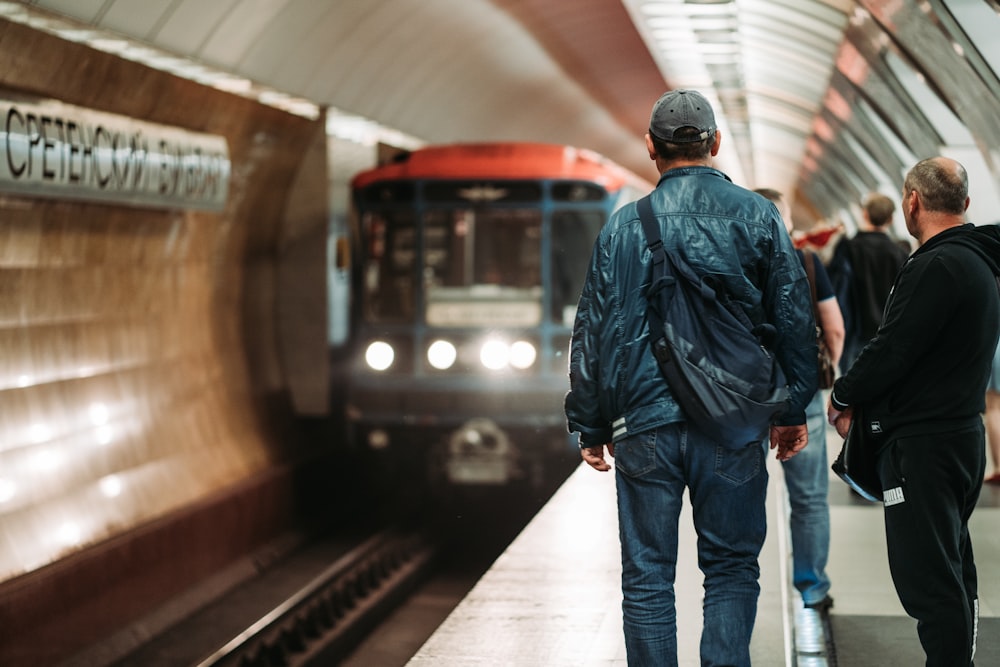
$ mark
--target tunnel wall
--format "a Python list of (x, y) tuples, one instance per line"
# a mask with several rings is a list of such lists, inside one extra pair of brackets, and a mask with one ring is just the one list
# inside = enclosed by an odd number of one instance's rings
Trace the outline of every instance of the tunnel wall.
[[(325, 228), (325, 194), (319, 193), (320, 208), (289, 199), (317, 195), (308, 184), (327, 180), (298, 176), (304, 158), (323, 136), (322, 121), (302, 118), (15, 24), (0, 21), (0, 89), (227, 138), (232, 168), (228, 201), (221, 212), (143, 208), (6, 195), (0, 197), (0, 664), (47, 664), (95, 641), (282, 531), (295, 522), (298, 468), (312, 453), (294, 437), (294, 412), (282, 344), (304, 348), (296, 323), (317, 300), (301, 296), (316, 269), (302, 263), (325, 260), (300, 250), (292, 263), (282, 253)], [(286, 212), (296, 211), (294, 229), (286, 229)], [(290, 290), (305, 304), (282, 300)]]

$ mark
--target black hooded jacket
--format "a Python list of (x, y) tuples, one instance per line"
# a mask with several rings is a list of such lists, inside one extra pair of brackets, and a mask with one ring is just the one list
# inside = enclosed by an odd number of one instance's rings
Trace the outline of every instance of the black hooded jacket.
[(1000, 331), (1000, 298), (997, 279), (1000, 274), (1000, 228), (996, 225), (975, 226), (968, 223), (936, 234), (911, 255), (898, 274), (886, 305), (881, 326), (846, 374), (835, 382), (832, 399), (838, 410), (850, 406), (862, 406), (866, 423), (877, 422), (886, 436), (919, 424), (920, 431), (929, 432), (979, 417), (985, 408), (985, 392)]

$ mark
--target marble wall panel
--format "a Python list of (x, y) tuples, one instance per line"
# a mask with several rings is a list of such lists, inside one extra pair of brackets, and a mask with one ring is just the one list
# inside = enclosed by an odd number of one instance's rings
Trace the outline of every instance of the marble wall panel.
[[(287, 239), (302, 235), (285, 229), (288, 210), (308, 211), (306, 227), (313, 236), (326, 219), (321, 210), (293, 203), (295, 198), (316, 195), (298, 176), (304, 157), (322, 134), (322, 122), (301, 118), (0, 20), (0, 92), (53, 98), (69, 104), (227, 137), (233, 170), (227, 204), (221, 212), (163, 210), (0, 194), (0, 626), (9, 637), (32, 636), (29, 642), (0, 642), (0, 664), (43, 664), (77, 650), (293, 523), (293, 469), (303, 451), (289, 427), (294, 417), (288, 372), (277, 333), (282, 289), (303, 288), (292, 279), (276, 284)], [(327, 318), (306, 308), (286, 308), (280, 312), (284, 329), (296, 330), (296, 318)]]

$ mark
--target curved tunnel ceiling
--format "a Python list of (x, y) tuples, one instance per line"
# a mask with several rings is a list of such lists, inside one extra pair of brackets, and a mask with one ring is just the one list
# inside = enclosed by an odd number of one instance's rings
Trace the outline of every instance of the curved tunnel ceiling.
[[(830, 218), (870, 190), (895, 190), (908, 160), (937, 152), (948, 140), (927, 118), (911, 87), (926, 86), (971, 134), (956, 141), (978, 145), (996, 182), (1000, 137), (996, 117), (965, 100), (970, 88), (999, 101), (995, 62), (968, 33), (970, 24), (984, 31), (980, 42), (989, 44), (1000, 29), (996, 0), (859, 1), (849, 0), (341, 0), (174, 0), (166, 4), (133, 0), (36, 0), (27, 4), (244, 78), (326, 107), (361, 116), (425, 142), (524, 140), (566, 143), (590, 148), (649, 178), (656, 176), (642, 141), (651, 105), (664, 90), (674, 87), (698, 88), (713, 101), (725, 140), (716, 165), (747, 187), (773, 187), (792, 194), (809, 219)], [(9, 14), (11, 3), (0, 2), (0, 13)], [(968, 13), (961, 27), (954, 15)]]

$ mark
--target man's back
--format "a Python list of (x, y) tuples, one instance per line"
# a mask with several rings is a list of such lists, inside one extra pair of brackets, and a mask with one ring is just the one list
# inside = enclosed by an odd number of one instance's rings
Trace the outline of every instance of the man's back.
[[(777, 356), (791, 384), (790, 414), (802, 413), (815, 388), (815, 334), (809, 316), (811, 309), (805, 275), (774, 207), (767, 200), (731, 183), (722, 172), (704, 166), (678, 168), (664, 174), (650, 199), (665, 246), (685, 260), (700, 275), (714, 275), (754, 323), (772, 322), (778, 330)], [(571, 362), (571, 379), (581, 376), (597, 378), (602, 398), (599, 402), (586, 391), (587, 384), (576, 383), (565, 404), (572, 429), (596, 437), (601, 425), (620, 420), (619, 432), (639, 432), (684, 419), (648, 347), (645, 292), (650, 280), (650, 255), (634, 203), (620, 209), (600, 234), (590, 274), (600, 279), (593, 294), (586, 288), (578, 312), (590, 318), (591, 336), (578, 323)], [(577, 361), (583, 358), (593, 359), (591, 368), (583, 368)], [(601, 339), (604, 355), (592, 354)]]
[(907, 255), (900, 245), (886, 234), (880, 231), (862, 232), (848, 241), (848, 254), (853, 276), (852, 296), (855, 300), (855, 313), (858, 318), (857, 333), (864, 340), (868, 340), (875, 334), (881, 321), (885, 303), (898, 272), (907, 259)]

